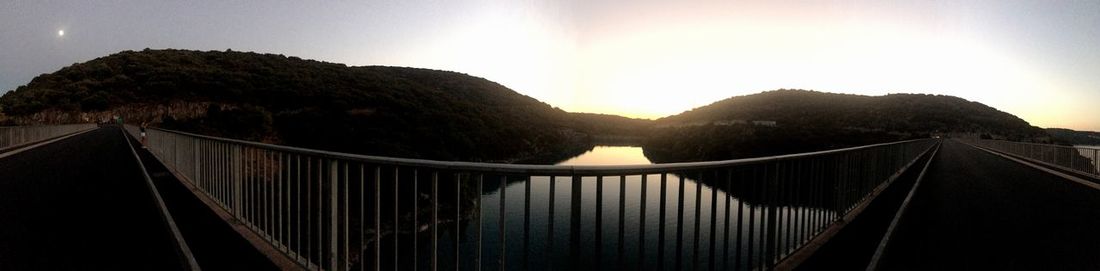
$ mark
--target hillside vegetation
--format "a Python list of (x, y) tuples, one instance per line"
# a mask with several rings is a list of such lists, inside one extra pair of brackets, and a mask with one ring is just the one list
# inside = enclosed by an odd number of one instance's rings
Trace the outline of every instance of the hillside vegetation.
[(587, 131), (574, 128), (597, 129), (585, 123), (590, 118), (573, 115), (485, 79), (454, 72), (411, 68), (378, 66), (354, 67), (278, 55), (225, 51), (148, 50), (126, 51), (66, 67), (54, 73), (42, 75), (0, 98), (0, 111), (11, 116), (38, 117), (38, 121), (62, 122), (87, 121), (87, 112), (122, 113), (130, 123), (152, 121), (163, 127), (207, 134), (312, 148), (376, 155), (452, 160), (509, 162), (543, 157), (550, 160), (589, 148)]
[(1048, 128), (1046, 130), (1053, 138), (1058, 143), (1070, 145), (1081, 145), (1100, 146), (1100, 132), (1082, 131), (1077, 131), (1068, 129), (1056, 128)]
[(1048, 136), (1041, 128), (1032, 126), (1017, 117), (982, 104), (951, 96), (916, 94), (893, 94), (882, 96), (870, 96), (828, 93), (803, 90), (777, 90), (757, 94), (733, 97), (655, 121), (657, 126), (645, 143), (646, 153), (654, 160), (666, 162), (727, 159), (821, 150), (909, 139), (926, 138), (936, 135), (953, 136), (985, 137), (1027, 141), (1046, 141)]
[(553, 163), (590, 149), (594, 144), (642, 144), (649, 159), (660, 162), (714, 160), (802, 152), (933, 136), (965, 136), (1048, 142), (1048, 133), (1014, 116), (979, 103), (949, 96), (910, 94), (867, 96), (796, 90), (779, 90), (734, 97), (654, 121), (601, 114), (569, 113), (485, 79), (454, 72), (412, 68), (377, 66), (354, 67), (279, 55), (228, 51), (148, 50), (126, 51), (69, 66), (51, 74), (44, 74), (0, 98), (0, 123), (17, 124), (100, 121), (119, 114), (130, 123), (151, 122), (153, 126), (211, 135), (317, 149), (373, 155), (448, 160), (538, 163)]

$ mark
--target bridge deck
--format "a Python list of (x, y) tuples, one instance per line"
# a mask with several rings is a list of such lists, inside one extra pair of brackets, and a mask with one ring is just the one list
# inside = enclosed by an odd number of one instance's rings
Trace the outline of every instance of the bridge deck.
[[(137, 163), (119, 128), (102, 128), (0, 159), (0, 270), (180, 270), (182, 265), (176, 249)], [(200, 266), (208, 270), (270, 270), (275, 268), (268, 260), (195, 197), (144, 150), (138, 149), (139, 153), (163, 199)]]
[[(896, 231), (880, 266), (887, 270), (1040, 270), (1051, 269), (1100, 270), (1100, 258), (1095, 257), (1100, 249), (1100, 191), (1093, 189), (953, 141), (945, 141)], [(178, 270), (180, 263), (174, 245), (134, 158), (118, 128), (100, 129), (0, 159), (0, 270), (48, 269), (141, 270)], [(275, 268), (196, 198), (145, 151), (141, 155), (182, 233), (204, 269), (260, 270)], [(870, 238), (847, 238), (857, 243), (873, 244), (881, 235)], [(834, 246), (838, 251), (852, 253), (851, 246)], [(884, 198), (901, 198), (898, 192)], [(888, 218), (888, 213), (870, 216)], [(852, 222), (854, 230), (860, 222)]]
[(174, 245), (132, 154), (117, 129), (99, 129), (94, 131), (0, 159), (0, 250), (0, 270), (56, 269), (69, 270), (86, 269), (107, 270), (130, 269), (161, 270), (178, 270), (180, 263)]
[(1100, 191), (1019, 164), (960, 143), (947, 140), (929, 169), (927, 175), (900, 224), (881, 264), (885, 270), (1100, 270), (1100, 204)]

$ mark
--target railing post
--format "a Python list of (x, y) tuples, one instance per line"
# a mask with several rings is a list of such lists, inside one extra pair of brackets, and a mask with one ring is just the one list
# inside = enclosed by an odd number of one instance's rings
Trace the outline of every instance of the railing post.
[(765, 248), (763, 262), (766, 270), (772, 270), (776, 262), (777, 236), (777, 222), (778, 218), (776, 214), (777, 208), (778, 183), (778, 175), (779, 169), (777, 164), (774, 165), (775, 172), (767, 171), (769, 174), (765, 179), (765, 184), (766, 192), (764, 193), (765, 201), (774, 201), (766, 208), (767, 216), (765, 240)]
[(232, 151), (232, 159), (231, 157), (232, 169), (231, 176), (232, 186), (231, 186), (233, 198), (232, 212), (238, 220), (243, 220), (241, 211), (243, 203), (242, 194), (242, 181), (243, 169), (241, 157), (242, 151), (242, 146), (238, 145), (235, 145)]
[(582, 191), (581, 186), (581, 177), (575, 174), (571, 176), (572, 180), (571, 182), (570, 219), (570, 261), (569, 266), (574, 269), (582, 267), (580, 258), (581, 256), (580, 250), (581, 236), (581, 203), (582, 205), (581, 196)]
[(338, 193), (339, 195), (338, 186), (339, 177), (338, 166), (338, 162), (335, 160), (329, 160), (329, 174), (328, 183), (329, 189), (330, 218), (329, 261), (329, 265), (332, 270), (346, 270), (347, 266), (341, 266), (339, 256), (339, 234)]
[(192, 185), (197, 185), (199, 181), (198, 182), (199, 175), (198, 177), (199, 167), (199, 146), (198, 139), (192, 139), (192, 153), (193, 155), (192, 166), (193, 164), (191, 177)]

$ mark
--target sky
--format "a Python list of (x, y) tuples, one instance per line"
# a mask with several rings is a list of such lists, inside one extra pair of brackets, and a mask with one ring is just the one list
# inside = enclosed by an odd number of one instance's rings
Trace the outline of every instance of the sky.
[(281, 54), (351, 65), (407, 66), (455, 71), (489, 79), (564, 110), (653, 118), (672, 115), (726, 98), (782, 88), (795, 88), (852, 94), (924, 93), (952, 95), (979, 102), (1013, 114), (1037, 126), (1100, 131), (1100, 0), (862, 1), (660, 1), (642, 0), (402, 1), (6, 1), (0, 2), (0, 93), (17, 88), (38, 75), (120, 51), (163, 48), (248, 51)]

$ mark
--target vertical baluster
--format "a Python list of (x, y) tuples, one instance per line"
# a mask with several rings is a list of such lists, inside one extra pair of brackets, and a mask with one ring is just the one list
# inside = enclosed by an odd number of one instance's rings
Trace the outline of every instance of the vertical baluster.
[(618, 240), (618, 253), (617, 251), (618, 266), (623, 267), (625, 266), (625, 261), (624, 252), (625, 250), (624, 245), (625, 213), (626, 182), (624, 175), (620, 175), (619, 207)]
[(697, 172), (696, 176), (697, 180), (694, 184), (696, 189), (694, 197), (695, 199), (694, 218), (693, 239), (692, 261), (691, 265), (693, 270), (697, 270), (699, 262), (699, 252), (701, 215), (702, 181), (702, 174)]
[(675, 268), (678, 270), (682, 268), (682, 261), (683, 229), (683, 225), (684, 219), (683, 215), (684, 209), (684, 178), (681, 174), (679, 177), (677, 213), (677, 218), (675, 260)]
[(556, 176), (550, 176), (549, 179), (548, 212), (547, 219), (547, 242), (545, 254), (547, 258), (546, 265), (547, 263), (547, 270), (553, 270), (553, 263), (555, 262), (554, 245), (554, 223), (555, 219), (554, 210)]
[(302, 183), (301, 174), (302, 170), (301, 163), (301, 155), (295, 155), (296, 169), (296, 183), (297, 187), (296, 192), (295, 229), (296, 232), (295, 237), (295, 259), (300, 260), (303, 252), (301, 247), (302, 239), (302, 230), (301, 223), (303, 210), (302, 209)]
[(581, 180), (581, 176), (577, 175), (571, 175), (570, 212), (570, 250), (570, 266), (574, 269), (583, 268), (580, 265), (580, 260), (581, 256), (580, 250), (581, 236), (582, 232), (581, 227), (581, 203), (582, 205), (581, 196), (582, 191)]
[[(742, 235), (744, 231), (744, 227), (743, 226), (745, 209), (744, 208), (746, 197), (743, 197), (738, 200), (738, 209), (736, 226), (735, 249), (734, 268), (731, 270), (741, 269), (742, 265), (741, 266), (743, 255), (745, 254), (742, 250), (744, 240)], [(742, 188), (742, 185), (751, 187), (752, 179), (746, 177), (746, 169), (739, 169), (738, 179), (737, 182), (748, 182), (737, 186)], [(752, 189), (745, 189), (751, 193)], [(730, 198), (730, 195), (726, 196)]]
[(666, 207), (667, 173), (661, 173), (660, 182), (659, 218), (658, 229), (658, 244), (657, 248), (658, 258), (657, 256), (658, 264), (658, 269), (660, 270), (664, 269), (664, 265), (665, 259), (664, 255), (665, 245), (664, 241), (665, 233)]
[(778, 212), (777, 207), (779, 191), (778, 174), (780, 171), (778, 164), (773, 164), (768, 172), (767, 189), (766, 197), (770, 200), (767, 209), (767, 221), (763, 223), (767, 226), (763, 234), (765, 239), (764, 257), (761, 262), (762, 267), (767, 268), (772, 266), (776, 257), (777, 243)]
[[(339, 229), (340, 219), (339, 204), (340, 160), (329, 159), (328, 194), (328, 206), (329, 210), (328, 215), (328, 228), (329, 234), (328, 243), (328, 265), (331, 270), (346, 270), (346, 266), (343, 265), (344, 261), (340, 258), (340, 244), (341, 240), (346, 240), (346, 238), (341, 238)], [(278, 195), (275, 187), (271, 187), (272, 195), (272, 208), (277, 204), (276, 195)], [(277, 223), (276, 217), (272, 217), (272, 223)], [(270, 183), (275, 184), (273, 179)], [(272, 172), (272, 177), (274, 177), (274, 172)]]
[(324, 177), (325, 165), (325, 159), (318, 158), (317, 161), (315, 181), (316, 185), (315, 190), (317, 194), (314, 198), (317, 199), (315, 203), (318, 209), (316, 213), (316, 217), (312, 218), (315, 222), (314, 226), (316, 230), (318, 240), (315, 241), (316, 247), (312, 248), (317, 251), (317, 265), (319, 269), (323, 269), (323, 265), (325, 257), (324, 250), (324, 243), (325, 245), (323, 221), (324, 213), (324, 193), (323, 189), (325, 181)]
[(642, 174), (641, 177), (639, 208), (640, 208), (639, 212), (638, 251), (638, 269), (645, 269), (645, 247), (646, 233), (645, 226), (647, 214), (646, 212), (647, 180), (647, 174)]
[(531, 176), (527, 176), (524, 182), (524, 212), (523, 245), (522, 249), (523, 253), (523, 269), (525, 270), (529, 269), (529, 259), (530, 249), (529, 245), (530, 241), (530, 215), (531, 217), (530, 209), (531, 187)]
[(812, 174), (811, 179), (814, 183), (815, 192), (814, 193), (814, 199), (815, 201), (814, 206), (818, 206), (814, 213), (814, 229), (813, 234), (815, 235), (821, 232), (821, 230), (824, 226), (825, 208), (825, 181), (824, 174), (823, 159), (818, 158), (812, 161), (812, 168), (811, 170)]
[(724, 208), (723, 237), (722, 270), (731, 270), (728, 261), (729, 256), (730, 226), (730, 211), (731, 197), (728, 191), (734, 191), (731, 185), (732, 173), (732, 168), (726, 168), (725, 188), (727, 192), (723, 194), (723, 196), (725, 203)]
[(779, 256), (780, 257), (787, 254), (791, 247), (792, 243), (792, 235), (795, 225), (795, 209), (794, 207), (797, 188), (795, 181), (794, 174), (793, 160), (787, 160), (786, 173), (783, 180), (784, 203), (783, 208), (785, 209), (784, 216), (784, 226), (782, 250), (780, 251)]
[[(342, 192), (343, 202), (339, 205), (343, 212), (342, 216), (343, 220), (340, 222), (344, 225), (341, 231), (340, 240), (343, 244), (343, 259), (340, 260), (340, 267), (344, 270), (351, 270), (351, 218), (349, 215), (351, 208), (349, 194), (351, 179), (349, 175), (351, 171), (348, 162), (344, 162), (343, 165), (343, 188), (338, 192)], [(279, 189), (283, 189), (283, 153), (278, 155), (279, 170), (278, 168), (278, 185)], [(279, 199), (279, 206), (282, 206), (286, 199), (281, 196)], [(283, 225), (284, 221), (282, 217), (279, 220), (279, 225)], [(283, 210), (279, 210), (279, 214), (283, 215)], [(398, 231), (395, 227), (394, 231)]]
[[(711, 213), (709, 218), (710, 222), (709, 246), (708, 265), (708, 270), (715, 270), (715, 258), (716, 240), (717, 206), (718, 206), (717, 199), (717, 185), (711, 186)], [(715, 185), (717, 182), (718, 171), (716, 169), (712, 174)]]
[[(363, 250), (367, 246), (363, 246), (363, 240), (366, 240), (366, 164), (359, 164), (359, 238), (358, 238), (360, 245), (355, 247), (356, 252), (359, 253), (359, 270), (361, 271), (366, 270), (366, 257)], [(412, 263), (412, 270), (416, 270), (416, 259)], [(377, 259), (375, 259), (374, 270), (377, 271), (378, 269)], [(412, 217), (416, 218), (416, 213)], [(418, 202), (414, 199), (414, 203)], [(411, 231), (415, 233), (416, 231)]]
[[(377, 164), (374, 168), (374, 204), (375, 236), (374, 241), (375, 257), (375, 270), (381, 270), (381, 245), (382, 241), (381, 232), (382, 232), (381, 225), (381, 181), (381, 166)], [(434, 183), (436, 181), (433, 178), (433, 191), (434, 193), (437, 187)], [(437, 224), (434, 218), (435, 214), (435, 210), (433, 210), (433, 225)], [(437, 197), (433, 196), (433, 201), (437, 201)], [(399, 263), (395, 262), (392, 264), (396, 265)], [(395, 233), (395, 239), (396, 237), (396, 231)]]
[(308, 252), (306, 256), (306, 261), (312, 263), (314, 254), (316, 252), (314, 248), (313, 221), (313, 210), (314, 206), (313, 201), (313, 183), (314, 179), (313, 168), (313, 157), (307, 157), (307, 182), (306, 187), (307, 191), (306, 196), (306, 208), (307, 215), (305, 219), (306, 227), (305, 237), (307, 238), (306, 243)]
[(263, 155), (263, 161), (264, 165), (263, 172), (263, 179), (262, 184), (264, 196), (264, 234), (269, 242), (273, 240), (274, 230), (272, 195), (272, 179), (271, 152), (267, 150), (264, 150)]
[(481, 271), (482, 261), (482, 254), (483, 232), (482, 230), (483, 226), (483, 197), (483, 178), (484, 174), (478, 174), (477, 179), (477, 192), (478, 202), (477, 219), (478, 217), (477, 226), (477, 235), (478, 239), (477, 246), (477, 254), (475, 260), (476, 265), (475, 269)]
[[(413, 191), (413, 225), (412, 223), (413, 231), (413, 237), (412, 262), (411, 260), (412, 270), (418, 270), (418, 262), (419, 264), (418, 251), (419, 240), (418, 238), (420, 225), (418, 219), (420, 211), (419, 206), (419, 188), (418, 169), (414, 168), (412, 173)], [(480, 251), (480, 210), (479, 212), (479, 253)], [(479, 181), (479, 187), (478, 194), (480, 199), (480, 178)], [(479, 209), (481, 205), (479, 200)], [(479, 257), (480, 259), (480, 252)]]
[(247, 167), (244, 179), (244, 189), (243, 193), (245, 197), (245, 203), (246, 205), (244, 211), (246, 225), (254, 229), (254, 200), (255, 196), (253, 193), (253, 187), (255, 172), (255, 164), (254, 153), (251, 148), (244, 148), (245, 164)]
[(507, 176), (501, 176), (500, 183), (500, 210), (498, 218), (499, 228), (500, 247), (499, 262), (499, 270), (506, 270), (506, 229), (505, 225), (506, 207), (505, 203), (506, 201), (506, 189)]
[(431, 263), (431, 270), (438, 270), (438, 263), (437, 265), (438, 257), (438, 210), (439, 206), (438, 187), (438, 171), (432, 171), (432, 200), (433, 204), (432, 209), (432, 244), (431, 248), (432, 252)]
[(455, 202), (455, 237), (454, 244), (455, 254), (454, 252), (455, 260), (455, 270), (460, 270), (461, 246), (461, 219), (461, 178), (459, 173), (454, 173), (455, 181), (455, 193), (456, 197)]
[[(807, 160), (801, 160), (797, 171), (800, 174), (798, 180), (800, 188), (799, 190), (803, 198), (800, 198), (800, 206), (802, 206), (801, 213), (800, 235), (798, 244), (801, 246), (807, 242), (809, 238), (809, 220), (811, 211), (814, 205), (809, 202), (813, 194), (807, 179), (808, 174), (807, 170), (809, 170), (806, 166)], [(811, 157), (806, 159), (813, 159)]]
[(596, 199), (595, 216), (594, 241), (595, 269), (601, 269), (602, 261), (602, 242), (603, 244), (602, 235), (603, 231), (602, 222), (602, 209), (603, 187), (603, 181), (602, 176), (597, 176), (596, 185)]
[[(285, 221), (284, 245), (287, 252), (291, 248), (289, 246), (292, 233), (291, 230), (291, 217), (298, 214), (294, 213), (291, 213), (292, 204), (291, 189), (291, 170), (290, 161), (291, 153), (285, 153), (280, 155), (280, 166), (286, 170), (280, 170), (280, 176), (285, 186), (285, 206), (284, 206), (286, 214)], [(285, 172), (285, 176), (282, 174)]]
[(397, 270), (400, 262), (399, 259), (400, 230), (399, 211), (399, 172), (400, 174), (399, 167), (395, 165), (393, 171), (394, 176), (393, 181), (394, 188), (393, 189), (393, 219), (394, 239), (393, 244), (394, 254), (393, 258), (394, 262), (394, 270)]
[[(748, 226), (746, 235), (748, 242), (746, 249), (746, 265), (749, 270), (753, 268), (754, 257), (759, 243), (754, 236), (756, 229), (756, 221), (758, 206), (751, 206), (750, 204), (748, 212)], [(760, 165), (752, 165), (749, 181), (750, 191), (749, 195), (762, 195), (763, 190), (759, 188), (762, 187), (761, 183), (763, 182), (758, 173)]]

